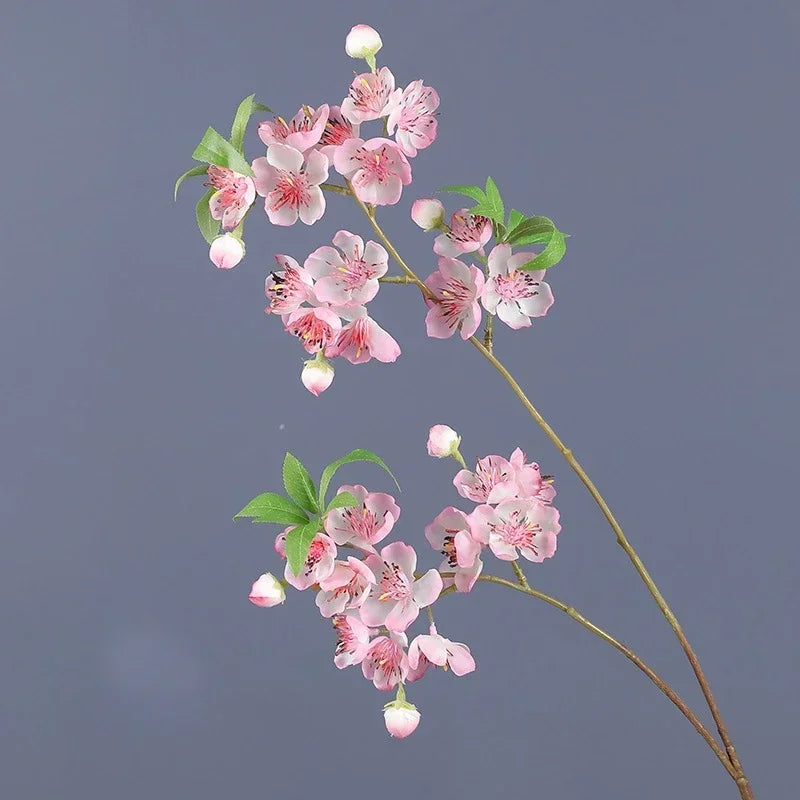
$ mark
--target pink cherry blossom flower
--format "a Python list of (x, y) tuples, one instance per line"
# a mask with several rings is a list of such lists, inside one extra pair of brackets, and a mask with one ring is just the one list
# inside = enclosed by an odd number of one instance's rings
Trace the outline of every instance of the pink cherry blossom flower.
[(554, 301), (550, 286), (542, 280), (545, 274), (545, 270), (527, 271), (518, 268), (535, 258), (536, 253), (511, 253), (511, 245), (501, 244), (494, 247), (488, 257), (489, 277), (481, 299), (485, 309), (493, 314), (497, 314), (501, 320), (514, 330), (532, 325), (530, 318), (544, 316)]
[(454, 478), (453, 483), (459, 494), (463, 497), (477, 503), (486, 503), (492, 505), (516, 496), (518, 492), (517, 481), (517, 472), (514, 466), (506, 459), (497, 455), (491, 455), (477, 461), (475, 472), (464, 469), (458, 472)]
[[(336, 545), (330, 537), (322, 533), (317, 533), (312, 541), (306, 560), (298, 576), (294, 574), (287, 560), (284, 572), (284, 579), (296, 589), (303, 590), (310, 587), (331, 575), (335, 567), (337, 551)], [(276, 537), (275, 549), (281, 557), (286, 558), (286, 534), (294, 528), (288, 528)]]
[(411, 183), (411, 168), (406, 157), (395, 142), (380, 136), (367, 141), (357, 138), (348, 139), (338, 147), (334, 155), (334, 166), (338, 172), (351, 181), (356, 195), (363, 202), (378, 205), (391, 205), (398, 202), (402, 193), (402, 186)]
[(333, 247), (327, 245), (318, 248), (307, 257), (303, 267), (315, 280), (314, 294), (319, 302), (340, 306), (364, 305), (375, 297), (379, 289), (379, 279), (388, 271), (388, 254), (380, 244), (370, 240), (365, 247), (362, 237), (340, 229), (333, 238)]
[(417, 558), (415, 550), (404, 542), (395, 542), (384, 547), (379, 556), (375, 554), (367, 556), (366, 563), (378, 579), (361, 608), (361, 619), (369, 626), (383, 625), (391, 631), (403, 632), (417, 617), (420, 609), (432, 604), (438, 597), (443, 587), (441, 576), (437, 570), (431, 569), (418, 579), (414, 580)]
[(391, 95), (395, 88), (395, 79), (388, 67), (382, 67), (374, 73), (363, 73), (356, 76), (351, 84), (348, 95), (341, 104), (341, 112), (349, 120), (354, 123), (360, 123), (380, 118), (387, 113), (386, 107)]
[(426, 279), (425, 284), (435, 297), (438, 302), (426, 298), (429, 309), (426, 318), (427, 335), (436, 338), (447, 338), (453, 335), (460, 325), (461, 338), (465, 340), (473, 336), (480, 323), (481, 313), (478, 301), (484, 286), (484, 275), (476, 266), (468, 266), (455, 258), (441, 257), (438, 262), (438, 269)]
[(282, 117), (277, 116), (272, 120), (259, 123), (258, 128), (258, 133), (263, 143), (269, 147), (276, 144), (285, 144), (303, 153), (318, 144), (328, 120), (329, 107), (326, 103), (315, 110), (307, 106), (300, 109), (288, 123)]
[(346, 562), (336, 562), (332, 573), (319, 581), (320, 590), (317, 594), (315, 601), (323, 617), (331, 617), (342, 612), (360, 607), (376, 580), (371, 570), (361, 561), (349, 556)]
[[(325, 530), (338, 545), (351, 545), (371, 553), (375, 552), (374, 546), (385, 538), (391, 531), (400, 514), (400, 508), (389, 494), (375, 492), (369, 492), (361, 485), (342, 485), (336, 493), (349, 492), (357, 498), (359, 505), (331, 510), (327, 513), (325, 521)], [(376, 582), (374, 575), (372, 582)]]
[(265, 209), (271, 223), (282, 226), (293, 225), (299, 217), (303, 223), (310, 225), (322, 217), (325, 210), (325, 198), (319, 185), (328, 178), (328, 160), (321, 152), (311, 150), (303, 170), (303, 154), (298, 150), (285, 144), (274, 144), (268, 148), (266, 157), (254, 159), (252, 166), (255, 176), (255, 184), (259, 195), (265, 197)]
[(464, 208), (459, 210), (452, 215), (448, 233), (438, 235), (434, 242), (434, 251), (437, 255), (455, 257), (471, 252), (479, 251), (488, 241), (492, 235), (492, 223), (488, 218), (478, 215), (471, 214), (468, 209)]
[(454, 642), (438, 634), (435, 625), (431, 624), (429, 635), (418, 635), (412, 642), (409, 648), (408, 655), (410, 669), (418, 669), (420, 660), (424, 658), (431, 664), (442, 667), (446, 670), (448, 666), (456, 676), (462, 676), (475, 670), (476, 666), (468, 646)]
[(285, 326), (287, 331), (300, 339), (301, 343), (306, 351), (312, 354), (324, 350), (337, 338), (341, 329), (341, 320), (334, 312), (327, 308), (317, 307), (312, 309), (300, 308), (285, 317)]
[(438, 199), (421, 198), (414, 201), (411, 212), (412, 220), (421, 228), (426, 231), (429, 231), (440, 226), (443, 222), (444, 214), (444, 206)]
[(416, 156), (418, 150), (426, 148), (435, 140), (437, 132), (437, 123), (435, 112), (440, 102), (438, 93), (432, 87), (424, 86), (422, 79), (411, 82), (404, 90), (397, 89), (392, 93), (386, 111), (388, 112), (387, 131), (391, 136), (397, 130), (395, 138), (404, 153), (410, 157)]
[(427, 443), (427, 451), (430, 456), (441, 458), (453, 456), (457, 453), (461, 439), (457, 432), (448, 426), (442, 424), (438, 424), (430, 427)]
[(318, 396), (330, 387), (334, 378), (334, 368), (324, 357), (320, 358), (321, 353), (317, 353), (317, 357), (304, 362), (304, 367), (301, 374), (301, 381), (307, 390), (316, 396)]
[(515, 470), (517, 486), (517, 495), (522, 498), (532, 498), (544, 503), (550, 503), (557, 493), (552, 485), (542, 479), (539, 465), (534, 462), (527, 463), (525, 454), (520, 448), (516, 448), (511, 455), (509, 462)]
[(348, 55), (353, 58), (365, 58), (369, 56), (373, 56), (382, 48), (382, 41), (380, 36), (376, 30), (370, 26), (363, 24), (359, 24), (352, 27), (347, 35), (345, 43), (345, 50)]
[(342, 669), (362, 662), (369, 648), (371, 631), (359, 618), (353, 615), (338, 614), (332, 618), (332, 623), (336, 631), (338, 640), (335, 650), (334, 663), (338, 669)]
[(281, 270), (271, 272), (267, 277), (265, 283), (265, 294), (270, 303), (264, 312), (286, 315), (298, 310), (301, 306), (312, 298), (313, 282), (311, 275), (290, 256), (282, 254), (275, 254), (275, 259)]
[(245, 250), (243, 242), (237, 237), (229, 232), (223, 235), (216, 237), (210, 245), (209, 255), (210, 259), (215, 266), (220, 269), (231, 269), (240, 263), (245, 254)]
[(339, 106), (332, 106), (329, 113), (329, 117), (319, 142), (318, 148), (328, 159), (330, 166), (334, 163), (336, 149), (348, 139), (358, 137), (360, 128), (359, 123), (353, 123), (344, 117)]
[(488, 505), (476, 507), (471, 516), (474, 530), (482, 537), (488, 538), (489, 547), (497, 558), (504, 560), (516, 560), (520, 554), (529, 561), (540, 562), (554, 555), (557, 544), (557, 535), (560, 530), (559, 513), (554, 507), (529, 499), (510, 499), (502, 502), (495, 508)]
[(253, 583), (249, 596), (250, 602), (259, 607), (272, 607), (283, 603), (286, 598), (284, 587), (278, 579), (270, 573), (264, 573)]
[(203, 185), (214, 187), (217, 191), (209, 198), (209, 207), (212, 218), (221, 221), (223, 230), (231, 230), (237, 227), (255, 200), (256, 188), (253, 179), (225, 167), (210, 165), (207, 171), (210, 180)]
[(439, 568), (441, 572), (454, 572), (452, 580), (459, 592), (470, 592), (483, 567), (480, 557), (482, 547), (488, 540), (482, 542), (476, 536), (470, 523), (470, 517), (460, 510), (451, 506), (444, 509), (425, 529), (425, 536), (433, 549), (442, 553), (444, 560)]
[(383, 691), (389, 691), (405, 680), (409, 669), (408, 659), (405, 649), (407, 645), (407, 636), (401, 632), (392, 632), (387, 636), (379, 636), (371, 641), (361, 664), (364, 677), (372, 681), (377, 689)]
[(395, 361), (401, 353), (400, 347), (394, 338), (377, 323), (367, 315), (366, 309), (360, 308), (355, 311), (355, 319), (342, 328), (334, 343), (327, 347), (325, 351), (326, 356), (331, 357), (341, 356), (353, 364), (365, 363), (373, 358), (384, 363), (390, 363)]
[(412, 704), (406, 703), (399, 705), (394, 702), (385, 706), (384, 711), (384, 718), (386, 729), (393, 738), (405, 738), (415, 731), (418, 726), (421, 716), (419, 711)]

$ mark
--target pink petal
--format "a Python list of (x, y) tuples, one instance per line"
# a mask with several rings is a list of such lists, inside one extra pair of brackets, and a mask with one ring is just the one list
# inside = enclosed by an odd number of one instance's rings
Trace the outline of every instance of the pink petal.
[(448, 649), (449, 653), (448, 664), (453, 672), (457, 676), (462, 676), (475, 670), (476, 666), (473, 658), (468, 647), (462, 644), (451, 642)]
[(410, 599), (405, 601), (396, 603), (387, 616), (384, 624), (387, 629), (391, 631), (401, 632), (406, 630), (411, 623), (416, 619), (419, 614), (419, 606)]
[(306, 224), (311, 225), (322, 217), (326, 207), (326, 203), (324, 195), (321, 189), (316, 186), (313, 186), (308, 189), (309, 195), (309, 200), (308, 205), (300, 204), (299, 214), (301, 221)]
[(423, 653), (430, 662), (438, 666), (444, 666), (447, 662), (447, 649), (445, 639), (439, 635), (420, 635), (414, 640), (418, 642), (419, 650)]
[(414, 599), (419, 606), (424, 607), (432, 604), (439, 596), (443, 588), (443, 583), (440, 573), (435, 569), (431, 569), (419, 579), (414, 582), (413, 589), (413, 595)]
[(303, 161), (303, 156), (301, 152), (295, 148), (284, 144), (273, 144), (268, 147), (266, 159), (270, 165), (276, 168), (287, 172), (298, 173), (302, 167)]

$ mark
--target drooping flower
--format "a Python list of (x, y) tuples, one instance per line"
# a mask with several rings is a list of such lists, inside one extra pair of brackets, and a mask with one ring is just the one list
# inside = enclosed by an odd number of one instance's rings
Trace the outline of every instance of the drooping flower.
[(270, 573), (264, 573), (253, 583), (249, 596), (250, 602), (259, 607), (272, 607), (283, 603), (286, 598), (284, 587), (278, 579)]
[(560, 530), (559, 513), (554, 507), (529, 499), (510, 499), (502, 502), (496, 507), (485, 505), (478, 506), (472, 513), (471, 517), (473, 528), (480, 536), (488, 539), (488, 545), (496, 557), (502, 560), (516, 560), (520, 554), (529, 561), (541, 562), (555, 554), (557, 543), (557, 535)]
[(415, 80), (403, 90), (397, 89), (391, 95), (386, 111), (388, 112), (387, 131), (390, 135), (396, 132), (395, 139), (405, 154), (410, 157), (416, 156), (418, 150), (426, 148), (435, 140), (437, 132), (437, 123), (435, 112), (441, 100), (435, 89), (424, 85), (422, 80)]
[(386, 107), (391, 95), (395, 88), (395, 79), (388, 67), (382, 67), (374, 73), (363, 73), (356, 76), (351, 85), (347, 97), (342, 101), (341, 112), (349, 120), (354, 123), (360, 123), (380, 118), (387, 113)]
[(217, 191), (209, 198), (209, 207), (212, 218), (221, 221), (223, 230), (233, 230), (242, 220), (255, 199), (256, 189), (253, 179), (225, 167), (210, 165), (207, 171), (210, 181), (203, 185), (214, 187)]
[(407, 653), (405, 649), (407, 645), (407, 636), (401, 632), (392, 632), (387, 636), (378, 636), (370, 642), (366, 654), (361, 662), (362, 670), (364, 677), (372, 681), (378, 690), (387, 691), (394, 688), (401, 682), (405, 680), (409, 669)]
[(258, 133), (263, 143), (269, 147), (276, 144), (285, 144), (303, 153), (318, 144), (327, 124), (330, 109), (326, 103), (315, 110), (307, 106), (300, 109), (288, 123), (282, 117), (277, 116), (272, 120), (261, 122), (258, 126)]
[(522, 498), (532, 498), (544, 503), (549, 503), (556, 496), (556, 491), (550, 482), (544, 481), (538, 464), (534, 462), (527, 463), (525, 454), (520, 448), (516, 448), (511, 455), (509, 462), (515, 470), (518, 496)]
[(334, 663), (339, 670), (362, 662), (369, 648), (371, 632), (356, 615), (338, 614), (332, 618), (332, 623), (336, 631), (338, 641), (335, 650)]
[(421, 228), (426, 231), (432, 230), (442, 224), (444, 216), (444, 206), (438, 199), (421, 198), (414, 201), (411, 212), (412, 220)]
[(417, 558), (415, 550), (404, 542), (393, 542), (382, 549), (380, 555), (374, 554), (367, 556), (366, 563), (378, 579), (360, 609), (362, 621), (371, 626), (383, 625), (391, 631), (403, 632), (417, 617), (420, 609), (432, 604), (438, 597), (443, 587), (442, 578), (437, 570), (431, 569), (418, 579), (414, 580)]
[(466, 469), (458, 472), (454, 478), (453, 483), (459, 494), (463, 497), (477, 503), (495, 504), (507, 499), (514, 497), (518, 494), (517, 477), (517, 469), (506, 459), (497, 455), (491, 455), (478, 460), (474, 473)]
[(318, 148), (328, 159), (330, 166), (334, 163), (335, 150), (348, 139), (359, 137), (360, 125), (349, 120), (343, 115), (339, 106), (331, 106), (328, 119), (318, 144)]
[(334, 377), (334, 368), (321, 352), (318, 352), (315, 358), (304, 362), (304, 367), (301, 374), (301, 380), (304, 386), (314, 395), (318, 396), (328, 388), (332, 384)]
[(454, 642), (438, 634), (435, 625), (431, 623), (429, 635), (418, 635), (411, 643), (408, 653), (409, 665), (411, 669), (417, 670), (421, 659), (425, 659), (431, 664), (445, 668), (449, 667), (456, 676), (462, 676), (475, 670), (476, 666), (468, 646)]
[(321, 152), (311, 150), (303, 170), (303, 154), (298, 150), (282, 143), (269, 146), (266, 157), (255, 158), (252, 165), (256, 178), (255, 183), (258, 194), (265, 197), (265, 209), (271, 223), (283, 226), (293, 225), (299, 217), (303, 223), (310, 225), (322, 217), (325, 210), (325, 198), (319, 185), (328, 178), (328, 160)]
[(471, 214), (468, 209), (464, 208), (455, 212), (452, 216), (449, 231), (436, 237), (433, 248), (435, 253), (442, 256), (455, 257), (468, 253), (478, 251), (488, 242), (492, 234), (492, 221), (483, 216)]
[(469, 592), (475, 584), (483, 566), (480, 556), (482, 548), (487, 542), (478, 539), (472, 529), (469, 517), (462, 511), (451, 506), (444, 509), (425, 529), (425, 537), (432, 547), (445, 557), (439, 568), (441, 573), (448, 572), (454, 573), (452, 580), (444, 579), (445, 584), (454, 583), (458, 592)]
[(314, 601), (323, 617), (331, 617), (342, 612), (360, 607), (369, 592), (371, 585), (376, 582), (376, 578), (370, 569), (361, 561), (349, 556), (346, 562), (337, 561), (332, 573), (319, 581), (320, 589)]
[(340, 229), (333, 238), (333, 246), (321, 246), (309, 255), (304, 263), (305, 270), (315, 279), (314, 294), (319, 302), (340, 306), (364, 305), (375, 297), (379, 289), (379, 279), (388, 271), (388, 254), (380, 244), (370, 240), (365, 247), (362, 237)]
[(480, 323), (481, 313), (478, 301), (484, 286), (484, 275), (476, 266), (468, 266), (455, 258), (439, 257), (438, 269), (426, 279), (425, 284), (435, 297), (438, 302), (426, 299), (429, 309), (426, 318), (426, 327), (428, 336), (436, 338), (449, 338), (460, 327), (461, 338), (465, 340), (474, 335)]
[(334, 168), (352, 183), (356, 196), (363, 202), (378, 205), (391, 205), (397, 203), (401, 197), (403, 185), (411, 183), (411, 168), (406, 157), (395, 142), (379, 136), (366, 141), (359, 138), (353, 138), (346, 141), (334, 151)]
[(325, 354), (330, 357), (342, 356), (352, 364), (364, 363), (373, 358), (384, 363), (390, 363), (395, 361), (401, 353), (400, 347), (394, 338), (375, 321), (367, 315), (366, 309), (362, 307), (353, 311), (355, 318), (342, 328), (334, 342), (326, 348)]
[(281, 270), (270, 272), (265, 281), (265, 294), (270, 303), (264, 312), (286, 315), (296, 311), (312, 297), (313, 281), (311, 275), (290, 256), (282, 254), (275, 254), (275, 259)]
[(363, 24), (359, 24), (352, 27), (347, 35), (345, 43), (345, 51), (349, 57), (362, 59), (371, 55), (373, 56), (382, 48), (382, 41), (380, 36), (376, 30), (370, 26)]
[(341, 329), (341, 319), (328, 308), (321, 307), (309, 308), (299, 308), (285, 317), (285, 326), (287, 331), (300, 339), (301, 343), (306, 351), (312, 354), (325, 349), (335, 340)]
[(438, 424), (430, 427), (427, 443), (427, 451), (430, 456), (441, 458), (450, 457), (457, 453), (461, 439), (457, 432), (448, 426), (442, 424)]
[(334, 509), (327, 513), (325, 521), (325, 530), (339, 546), (350, 545), (369, 552), (375, 552), (374, 547), (389, 534), (400, 515), (400, 508), (389, 494), (375, 492), (369, 492), (361, 485), (342, 485), (336, 493), (349, 492), (354, 495), (359, 502), (356, 506)]
[(216, 237), (210, 245), (209, 256), (212, 263), (219, 269), (231, 269), (240, 263), (245, 253), (245, 249), (242, 240), (230, 233)]
[[(310, 587), (331, 575), (335, 566), (337, 551), (336, 545), (330, 537), (322, 533), (317, 533), (312, 541), (306, 560), (299, 574), (295, 575), (287, 560), (284, 573), (285, 580), (296, 589), (303, 590)], [(288, 528), (276, 537), (275, 549), (284, 559), (286, 556), (286, 535), (293, 528)]]
[(507, 244), (501, 244), (494, 247), (488, 257), (489, 276), (481, 299), (485, 309), (492, 314), (496, 313), (503, 322), (513, 329), (531, 326), (531, 318), (544, 316), (554, 301), (550, 286), (542, 280), (545, 274), (545, 270), (529, 271), (518, 269), (524, 264), (532, 260), (536, 253), (517, 253), (512, 255), (511, 246)]

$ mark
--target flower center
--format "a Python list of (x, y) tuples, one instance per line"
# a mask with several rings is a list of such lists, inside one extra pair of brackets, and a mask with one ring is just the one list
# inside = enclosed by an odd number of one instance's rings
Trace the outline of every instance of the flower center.
[(356, 176), (359, 183), (365, 185), (374, 182), (383, 183), (394, 174), (394, 161), (393, 154), (386, 145), (382, 145), (378, 150), (367, 150), (362, 148), (358, 156), (363, 172), (360, 176)]
[(382, 671), (386, 676), (395, 677), (399, 680), (401, 676), (400, 664), (401, 665), (403, 652), (401, 647), (393, 641), (387, 638), (377, 640), (371, 649), (367, 658), (371, 661), (376, 671)]
[(276, 188), (271, 194), (276, 198), (271, 207), (276, 210), (286, 205), (297, 208), (301, 205), (307, 206), (310, 201), (308, 178), (303, 174), (297, 174), (281, 170)]
[(383, 569), (379, 585), (381, 593), (378, 598), (381, 601), (388, 599), (400, 601), (405, 600), (412, 596), (412, 590), (408, 579), (401, 569), (397, 564), (389, 562), (384, 562)]
[(328, 345), (332, 338), (333, 332), (329, 324), (318, 318), (312, 311), (304, 315), (291, 324), (289, 331), (292, 334), (303, 340), (304, 344), (313, 348), (310, 352), (322, 349)]
[(302, 281), (297, 270), (285, 261), (283, 275), (275, 272), (270, 273), (272, 284), (266, 287), (266, 295), (270, 300), (271, 308), (274, 312), (281, 313), (293, 310), (298, 303), (306, 299), (307, 287)]
[(469, 215), (465, 217), (460, 215), (455, 215), (451, 221), (451, 228), (448, 237), (452, 240), (460, 242), (476, 242), (480, 240), (481, 236), (489, 222), (488, 218), (478, 215)]
[(474, 299), (474, 290), (462, 281), (453, 278), (447, 285), (447, 289), (442, 289), (439, 298), (443, 317), (447, 325), (451, 328), (455, 328), (460, 322), (463, 315)]
[(378, 520), (375, 514), (363, 506), (360, 509), (351, 507), (345, 509), (343, 515), (348, 527), (347, 532), (355, 533), (360, 538), (370, 542), (378, 527)]
[(493, 532), (505, 542), (513, 546), (528, 549), (538, 556), (538, 550), (534, 543), (534, 537), (543, 531), (538, 523), (530, 522), (523, 511), (513, 511), (507, 518), (500, 523), (491, 526)]
[(533, 274), (520, 270), (515, 270), (507, 275), (499, 275), (494, 278), (497, 294), (506, 301), (513, 301), (532, 297), (538, 294), (539, 281), (535, 280)]

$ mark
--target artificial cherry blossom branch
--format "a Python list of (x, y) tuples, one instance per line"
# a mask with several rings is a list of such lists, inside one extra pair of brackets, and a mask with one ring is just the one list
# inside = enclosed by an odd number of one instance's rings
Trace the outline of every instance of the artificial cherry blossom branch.
[[(638, 554), (628, 540), (604, 498), (579, 462), (529, 399), (518, 383), (507, 369), (483, 342), (473, 336), (468, 340), (501, 374), (526, 409), (556, 447), (590, 493), (614, 532), (618, 543), (626, 553), (676, 635), (687, 657), (711, 712), (736, 778), (742, 797), (746, 799), (753, 797), (713, 694), (697, 657), (679, 623)], [(370, 213), (365, 203), (356, 197), (348, 180), (348, 186), (356, 203), (362, 210), (389, 253), (404, 272), (409, 281), (418, 287), (426, 299), (436, 302), (434, 295), (402, 258), (376, 220), (374, 212)]]

